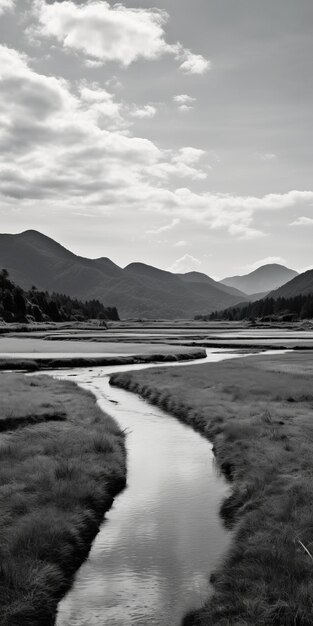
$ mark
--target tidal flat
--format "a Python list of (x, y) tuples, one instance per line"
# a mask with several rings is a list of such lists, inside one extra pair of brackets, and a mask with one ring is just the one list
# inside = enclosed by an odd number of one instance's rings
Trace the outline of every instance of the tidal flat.
[(72, 583), (75, 572), (86, 557), (106, 511), (111, 507), (114, 496), (126, 485), (126, 459), (124, 435), (113, 420), (99, 409), (93, 396), (70, 382), (58, 381), (46, 376), (32, 377), (14, 373), (0, 373), (0, 425), (1, 429), (0, 454), (1, 515), (0, 524), (1, 547), (0, 586), (0, 622), (2, 626), (48, 626), (53, 625), (58, 602)]
[(295, 625), (308, 626), (312, 624), (313, 604), (312, 548), (313, 472), (312, 442), (313, 438), (313, 393), (312, 388), (313, 354), (289, 352), (283, 355), (261, 355), (213, 364), (194, 365), (190, 367), (148, 370), (112, 375), (111, 383), (140, 395), (196, 429), (213, 442), (217, 465), (231, 481), (232, 493), (222, 504), (220, 512), (226, 526), (232, 529), (231, 547), (221, 564), (211, 577), (211, 596), (201, 610), (186, 617), (185, 624), (196, 626), (245, 624), (250, 626)]

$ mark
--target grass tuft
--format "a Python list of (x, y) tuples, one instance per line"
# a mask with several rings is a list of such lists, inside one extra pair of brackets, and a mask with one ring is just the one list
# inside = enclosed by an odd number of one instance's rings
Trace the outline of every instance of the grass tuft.
[[(53, 626), (57, 604), (72, 582), (75, 571), (86, 557), (93, 539), (98, 530), (106, 510), (111, 506), (114, 495), (125, 486), (125, 459), (124, 436), (114, 421), (97, 407), (93, 396), (72, 384), (43, 377), (33, 380), (20, 374), (1, 373), (0, 378), (0, 404), (1, 412), (0, 427), (2, 434), (0, 445), (0, 490), (1, 506), (0, 529), (0, 626)], [(8, 419), (12, 427), (8, 430)]]

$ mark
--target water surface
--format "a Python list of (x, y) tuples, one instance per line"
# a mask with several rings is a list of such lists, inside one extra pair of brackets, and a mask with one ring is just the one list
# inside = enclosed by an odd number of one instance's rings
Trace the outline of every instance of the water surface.
[[(229, 489), (223, 477), (216, 473), (211, 444), (197, 433), (177, 420), (133, 394), (109, 385), (109, 374), (113, 372), (152, 367), (148, 365), (122, 366), (58, 371), (53, 373), (56, 377), (72, 380), (95, 394), (102, 409), (114, 417), (122, 429), (127, 429), (127, 487), (116, 499), (93, 544), (89, 557), (78, 572), (73, 587), (59, 605), (57, 626), (179, 626), (188, 611), (200, 607), (207, 598), (209, 576), (228, 546), (230, 538), (218, 515), (219, 506)], [(207, 362), (238, 356), (224, 351), (208, 350)], [(167, 366), (181, 367), (188, 364), (167, 364)]]

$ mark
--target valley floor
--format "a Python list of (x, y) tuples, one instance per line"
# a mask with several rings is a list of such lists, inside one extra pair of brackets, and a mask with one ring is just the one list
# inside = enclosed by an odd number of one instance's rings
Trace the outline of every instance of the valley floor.
[(21, 374), (0, 373), (0, 490), (1, 494), (0, 545), (0, 622), (2, 626), (48, 626), (54, 624), (57, 603), (72, 583), (75, 572), (87, 555), (92, 541), (98, 530), (104, 514), (111, 506), (114, 496), (125, 486), (126, 466), (124, 435), (113, 420), (98, 408), (93, 396), (69, 382), (62, 382), (46, 377), (27, 377)]
[(111, 383), (135, 392), (189, 424), (213, 442), (218, 467), (228, 476), (232, 485), (232, 495), (221, 505), (221, 514), (226, 525), (233, 530), (231, 549), (212, 578), (213, 592), (210, 599), (200, 612), (186, 618), (186, 625), (201, 626), (279, 626), (311, 626), (313, 622), (313, 427), (313, 393), (312, 388), (313, 352), (269, 356), (261, 355), (213, 364), (196, 365), (191, 367), (160, 369), (155, 368), (136, 372), (116, 374), (111, 378)]

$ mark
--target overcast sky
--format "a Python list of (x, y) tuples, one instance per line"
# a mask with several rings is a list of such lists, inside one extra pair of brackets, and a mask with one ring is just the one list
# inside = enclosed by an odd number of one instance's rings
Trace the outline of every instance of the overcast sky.
[(102, 0), (82, 1), (0, 0), (1, 43), (0, 50), (0, 156), (1, 232), (18, 232), (32, 227), (56, 239), (76, 253), (92, 257), (107, 256), (122, 266), (136, 260), (174, 271), (198, 270), (216, 277), (245, 272), (267, 261), (282, 262), (298, 270), (313, 266), (313, 153), (313, 1), (309, 0), (129, 0), (116, 4)]

